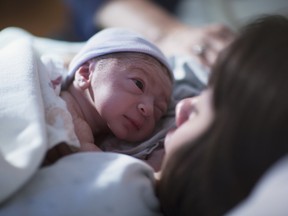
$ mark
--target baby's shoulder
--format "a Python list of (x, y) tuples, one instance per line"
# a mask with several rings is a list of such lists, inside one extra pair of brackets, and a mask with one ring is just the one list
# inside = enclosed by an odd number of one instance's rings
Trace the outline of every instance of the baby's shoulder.
[(76, 102), (70, 94), (69, 92), (63, 91), (62, 91), (60, 95), (60, 96), (66, 103), (67, 108), (70, 113), (72, 117), (74, 128), (74, 130), (81, 144), (82, 143), (87, 142), (92, 143), (94, 142), (93, 133), (89, 125), (85, 119), (81, 111), (77, 105)]

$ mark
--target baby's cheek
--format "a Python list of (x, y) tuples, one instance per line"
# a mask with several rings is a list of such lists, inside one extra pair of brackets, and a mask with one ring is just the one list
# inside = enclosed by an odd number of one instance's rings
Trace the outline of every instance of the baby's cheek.
[(149, 137), (150, 136), (151, 136), (156, 128), (157, 123), (155, 123), (160, 121), (158, 120), (159, 121), (153, 120), (150, 121), (152, 122), (147, 123), (147, 128), (145, 134), (145, 136)]

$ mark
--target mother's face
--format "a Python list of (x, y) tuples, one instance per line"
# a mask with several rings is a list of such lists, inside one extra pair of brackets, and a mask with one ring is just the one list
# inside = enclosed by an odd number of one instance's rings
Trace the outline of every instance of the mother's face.
[(212, 108), (211, 101), (212, 93), (210, 89), (203, 92), (200, 96), (184, 99), (179, 102), (176, 107), (176, 126), (178, 127), (173, 130), (169, 131), (170, 132), (166, 135), (165, 142), (165, 146), (166, 154), (169, 155), (175, 149), (189, 141), (193, 141), (206, 130), (211, 123), (213, 119), (214, 114)]

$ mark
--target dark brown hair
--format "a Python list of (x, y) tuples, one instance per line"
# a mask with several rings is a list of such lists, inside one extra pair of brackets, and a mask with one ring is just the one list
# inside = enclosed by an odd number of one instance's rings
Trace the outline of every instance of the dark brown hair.
[(215, 117), (209, 129), (195, 141), (188, 143), (177, 150), (173, 156), (164, 162), (162, 176), (157, 187), (157, 192), (165, 215), (169, 216), (208, 215), (206, 216), (222, 215), (248, 196), (258, 180), (269, 167), (288, 152), (288, 19), (279, 15), (269, 15), (256, 20), (245, 28), (226, 50), (222, 52), (213, 70), (209, 85), (213, 90), (213, 108), (215, 112)]

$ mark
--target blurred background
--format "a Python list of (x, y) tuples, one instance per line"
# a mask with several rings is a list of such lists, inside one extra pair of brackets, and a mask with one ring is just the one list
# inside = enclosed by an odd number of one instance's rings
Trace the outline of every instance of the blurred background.
[[(255, 15), (261, 13), (269, 13), (274, 12), (284, 14), (288, 11), (288, 0), (183, 0), (178, 2), (173, 11), (183, 22), (193, 25), (203, 25), (209, 23), (222, 23), (233, 29), (237, 29)], [(20, 27), (28, 31), (37, 36), (49, 37), (59, 39), (64, 39), (63, 34), (68, 31), (69, 26), (71, 23), (71, 18), (69, 9), (63, 0), (0, 0), (0, 28), (1, 30), (6, 27), (15, 26)]]
[(277, 13), (285, 15), (288, 13), (288, 0), (182, 0), (182, 2), (177, 9), (177, 13), (181, 20), (189, 24), (197, 24), (216, 23), (222, 23), (228, 26), (233, 29), (237, 30), (244, 24), (254, 17), (260, 14), (271, 13)]
[(56, 33), (57, 34), (65, 29), (66, 24), (69, 22), (69, 14), (67, 9), (63, 1), (59, 0), (0, 0), (0, 29), (13, 26), (20, 27), (38, 36), (57, 37)]

